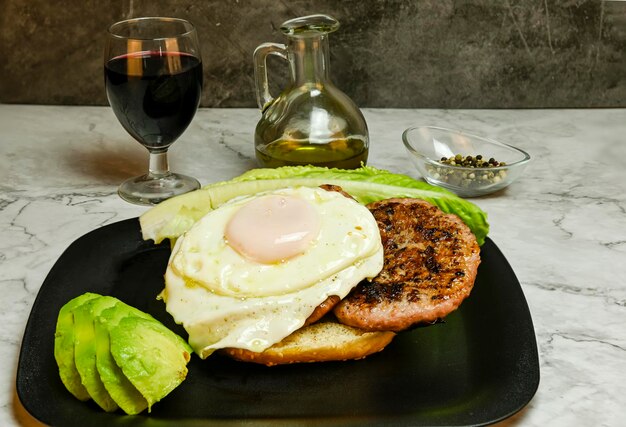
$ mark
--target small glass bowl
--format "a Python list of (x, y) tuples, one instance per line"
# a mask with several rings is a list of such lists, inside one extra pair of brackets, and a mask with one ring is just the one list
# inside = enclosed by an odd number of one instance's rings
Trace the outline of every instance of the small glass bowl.
[[(518, 148), (487, 138), (469, 134), (465, 132), (438, 127), (424, 126), (407, 128), (402, 135), (403, 143), (411, 155), (410, 159), (424, 179), (430, 184), (443, 187), (462, 197), (475, 197), (485, 195), (502, 189), (508, 186), (520, 176), (530, 160), (529, 154)], [(487, 167), (465, 167), (440, 163), (443, 157), (450, 158), (460, 154), (464, 157), (481, 155), (484, 160), (494, 159), (498, 162), (505, 162), (505, 166)]]

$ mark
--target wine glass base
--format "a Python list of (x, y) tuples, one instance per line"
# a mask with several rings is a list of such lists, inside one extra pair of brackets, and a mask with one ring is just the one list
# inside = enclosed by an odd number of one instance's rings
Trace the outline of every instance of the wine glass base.
[(179, 174), (171, 173), (165, 176), (157, 177), (150, 175), (145, 175), (128, 179), (121, 184), (118, 189), (118, 193), (121, 198), (128, 202), (141, 205), (155, 205), (169, 198), (195, 190), (200, 188), (200, 183), (194, 178)]

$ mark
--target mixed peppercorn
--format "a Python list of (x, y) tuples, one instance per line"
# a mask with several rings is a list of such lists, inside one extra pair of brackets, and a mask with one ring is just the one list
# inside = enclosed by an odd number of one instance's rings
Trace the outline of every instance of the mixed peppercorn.
[(465, 169), (459, 170), (453, 170), (456, 168), (449, 168), (429, 166), (428, 171), (433, 179), (453, 185), (465, 187), (482, 186), (490, 184), (496, 184), (506, 177), (507, 173), (505, 169), (491, 170), (490, 169), (506, 166), (506, 162), (500, 162), (492, 158), (485, 160), (482, 155), (470, 156), (472, 155), (465, 156), (458, 154), (452, 157), (443, 157), (438, 161), (443, 165), (474, 169), (470, 170)]

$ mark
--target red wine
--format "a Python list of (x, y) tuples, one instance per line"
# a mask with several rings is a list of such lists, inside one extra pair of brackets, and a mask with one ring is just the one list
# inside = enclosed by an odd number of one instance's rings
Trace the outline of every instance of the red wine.
[(105, 85), (108, 98), (115, 114), (125, 129), (138, 141), (150, 148), (165, 148), (172, 144), (187, 128), (196, 112), (200, 99), (202, 87), (202, 70), (201, 61), (195, 56), (177, 52), (150, 52), (134, 53), (117, 57), (110, 60), (105, 64)]

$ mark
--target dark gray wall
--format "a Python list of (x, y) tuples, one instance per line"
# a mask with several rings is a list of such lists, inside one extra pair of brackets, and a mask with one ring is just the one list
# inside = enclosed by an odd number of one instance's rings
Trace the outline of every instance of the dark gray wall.
[[(79, 0), (0, 0), (0, 103), (106, 104), (103, 86), (102, 67), (103, 34), (109, 24), (128, 17), (156, 15), (183, 17), (195, 23), (201, 37), (205, 78), (202, 106), (225, 107), (255, 107), (251, 53), (262, 42), (284, 40), (277, 29), (284, 20), (313, 13), (328, 13), (340, 20), (342, 28), (331, 36), (331, 74), (335, 83), (363, 107), (501, 108), (520, 107), (579, 107), (624, 106), (626, 102), (626, 2), (587, 0), (307, 0), (284, 1), (268, 0), (173, 0), (168, 2), (139, 0), (109, 1)], [(286, 65), (272, 60), (271, 66), (279, 86), (286, 77)]]

